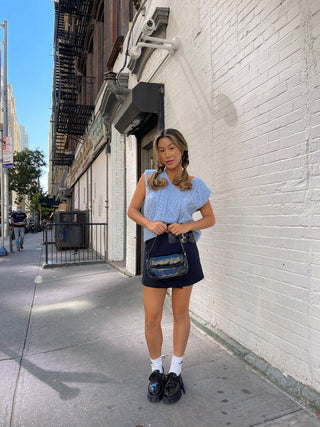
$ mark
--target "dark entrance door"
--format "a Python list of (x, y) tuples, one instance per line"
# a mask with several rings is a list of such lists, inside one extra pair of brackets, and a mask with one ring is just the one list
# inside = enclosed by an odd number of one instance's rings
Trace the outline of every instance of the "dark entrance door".
[[(143, 174), (145, 170), (150, 169), (154, 169), (153, 156), (153, 140), (154, 136), (158, 133), (158, 127), (156, 126), (141, 137), (138, 141), (138, 178)], [(136, 270), (138, 275), (142, 273), (143, 266), (144, 252), (143, 227), (138, 225), (137, 234), (137, 266)], [(142, 210), (143, 213), (143, 207)]]

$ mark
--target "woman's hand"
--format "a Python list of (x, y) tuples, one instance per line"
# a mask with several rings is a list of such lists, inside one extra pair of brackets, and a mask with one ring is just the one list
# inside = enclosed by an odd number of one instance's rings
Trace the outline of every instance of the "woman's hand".
[(186, 224), (173, 223), (168, 226), (168, 231), (177, 236), (181, 234), (186, 233), (189, 231), (190, 231), (190, 224), (186, 223)]
[(215, 223), (215, 217), (209, 199), (200, 209), (200, 211), (202, 218), (198, 220), (183, 224), (175, 223), (169, 225), (167, 230), (176, 236), (192, 231), (201, 230), (213, 226)]
[(166, 232), (167, 232), (167, 225), (162, 222), (156, 222), (150, 221), (150, 222), (147, 226), (148, 229), (158, 235), (160, 235)]

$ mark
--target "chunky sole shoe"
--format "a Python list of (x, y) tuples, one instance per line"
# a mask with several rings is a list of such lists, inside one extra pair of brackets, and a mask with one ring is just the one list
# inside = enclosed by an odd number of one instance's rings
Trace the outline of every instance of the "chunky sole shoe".
[(147, 397), (150, 402), (158, 402), (162, 399), (165, 381), (165, 375), (158, 370), (152, 372), (149, 378), (149, 383), (148, 388)]
[(182, 392), (182, 390), (185, 394), (185, 390), (183, 382), (181, 375), (177, 376), (176, 374), (171, 372), (167, 375), (163, 393), (163, 402), (167, 404), (172, 404), (177, 402), (181, 398)]

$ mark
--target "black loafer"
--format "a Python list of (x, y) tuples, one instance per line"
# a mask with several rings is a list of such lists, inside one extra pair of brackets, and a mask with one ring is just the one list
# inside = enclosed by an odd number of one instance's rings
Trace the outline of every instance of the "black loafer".
[(164, 387), (163, 396), (163, 402), (169, 404), (175, 403), (180, 399), (182, 394), (181, 389), (185, 394), (185, 390), (181, 375), (177, 376), (176, 374), (171, 372), (167, 375), (166, 379), (166, 383)]
[(158, 370), (152, 372), (149, 378), (149, 382), (148, 389), (147, 397), (150, 402), (157, 402), (161, 400), (162, 399), (165, 381), (165, 375)]

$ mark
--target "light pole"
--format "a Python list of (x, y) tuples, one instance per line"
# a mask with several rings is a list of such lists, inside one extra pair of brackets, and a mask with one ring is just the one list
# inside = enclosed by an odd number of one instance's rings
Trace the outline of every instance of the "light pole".
[(1, 246), (0, 250), (4, 249), (5, 253), (4, 242), (4, 237), (8, 237), (8, 227), (9, 223), (8, 219), (9, 198), (8, 185), (8, 170), (3, 168), (3, 137), (8, 137), (8, 110), (7, 77), (7, 24), (8, 24), (7, 20), (4, 20), (4, 24), (0, 23), (0, 25), (4, 30), (4, 38), (2, 43), (4, 48), (3, 51), (3, 131), (1, 131), (1, 153), (0, 157), (1, 169), (1, 232)]
[[(4, 195), (3, 164), (3, 130), (1, 126), (0, 133), (0, 143), (1, 147), (0, 152), (0, 156), (1, 176), (1, 241), (0, 252), (0, 256), (4, 256), (8, 254), (4, 246), (4, 229), (3, 225), (4, 211)], [(1, 55), (1, 51), (0, 49), (0, 53)]]

